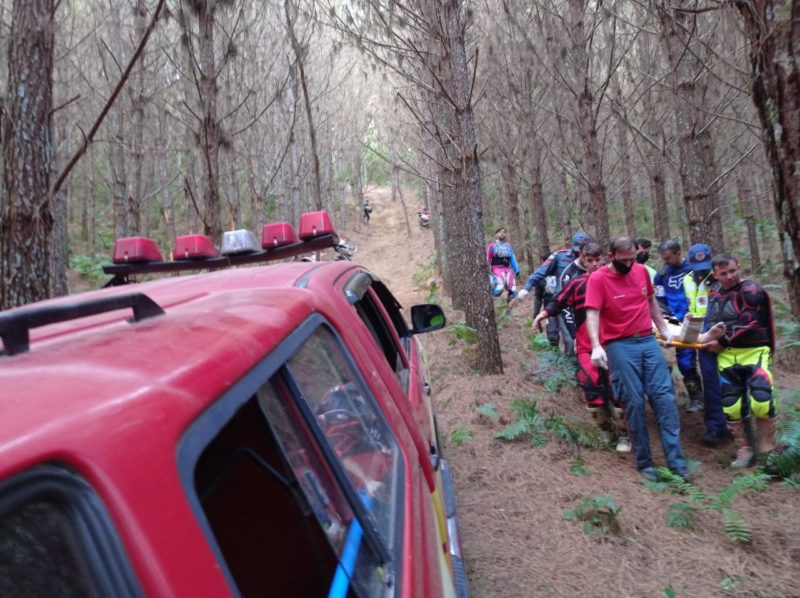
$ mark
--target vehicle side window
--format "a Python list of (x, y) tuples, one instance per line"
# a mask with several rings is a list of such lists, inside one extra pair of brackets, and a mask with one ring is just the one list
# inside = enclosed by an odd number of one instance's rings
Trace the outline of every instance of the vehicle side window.
[(359, 316), (365, 324), (381, 349), (389, 365), (398, 377), (407, 368), (401, 351), (396, 343), (386, 320), (376, 304), (371, 294), (367, 292), (354, 305)]
[(77, 597), (99, 595), (76, 548), (79, 544), (73, 523), (60, 504), (43, 499), (21, 505), (2, 514), (0, 521), (0, 596), (73, 596)]
[(331, 332), (324, 328), (320, 328), (288, 362), (291, 374), (309, 405), (331, 447), (340, 460), (350, 480), (363, 500), (369, 503), (369, 514), (386, 544), (393, 549), (395, 531), (392, 523), (395, 517), (399, 452), (396, 441), (378, 406), (354, 378)]
[(113, 525), (100, 500), (88, 483), (68, 468), (57, 464), (43, 464), (18, 474), (0, 483), (0, 596), (138, 596), (141, 592)]
[[(241, 595), (312, 596), (381, 596), (394, 582), (391, 557), (396, 538), (398, 492), (402, 491), (399, 449), (389, 427), (376, 404), (353, 375), (342, 347), (328, 328), (319, 326), (289, 358), (264, 382), (256, 381), (254, 395), (236, 399), (236, 389), (231, 390), (231, 401), (244, 400), (201, 448), (193, 472), (194, 491), (231, 580)], [(207, 422), (199, 421), (197, 430), (203, 431)]]

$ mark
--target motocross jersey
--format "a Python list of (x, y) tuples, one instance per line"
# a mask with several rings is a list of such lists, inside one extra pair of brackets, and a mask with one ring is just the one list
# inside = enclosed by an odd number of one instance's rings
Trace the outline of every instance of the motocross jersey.
[(665, 315), (672, 315), (679, 320), (682, 320), (688, 309), (688, 301), (684, 289), (683, 282), (684, 278), (691, 270), (688, 263), (685, 259), (678, 267), (666, 266), (655, 276), (653, 283), (655, 290), (655, 294), (662, 311)]
[[(528, 277), (524, 286), (525, 291), (529, 291), (548, 276), (557, 276), (557, 283), (567, 266), (575, 260), (578, 255), (571, 249), (564, 248), (552, 253), (539, 267), (535, 272)], [(561, 290), (561, 286), (557, 286), (556, 292)]]
[(511, 268), (515, 273), (519, 273), (519, 268), (512, 245), (508, 242), (503, 242), (495, 241), (488, 246), (487, 251), (487, 258), (491, 266), (499, 266), (505, 268)]
[(569, 312), (570, 318), (564, 317), (565, 324), (571, 337), (575, 339), (577, 352), (591, 351), (591, 345), (586, 327), (584, 325), (586, 318), (585, 300), (586, 296), (586, 289), (589, 277), (584, 270), (583, 274), (572, 279), (556, 298), (550, 301), (545, 308), (549, 318), (560, 314), (564, 316)]
[(731, 289), (719, 288), (712, 293), (707, 314), (707, 322), (711, 325), (721, 322), (725, 324), (726, 332), (719, 342), (725, 347), (747, 347), (768, 346), (774, 351), (775, 345), (774, 325), (771, 300), (767, 292), (759, 285), (753, 281), (744, 279)]

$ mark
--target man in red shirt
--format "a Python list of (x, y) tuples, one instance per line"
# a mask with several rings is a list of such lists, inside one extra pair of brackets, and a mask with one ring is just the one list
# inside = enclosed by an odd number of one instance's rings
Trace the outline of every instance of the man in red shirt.
[(610, 368), (612, 384), (615, 394), (623, 404), (638, 469), (642, 476), (651, 480), (659, 479), (653, 463), (645, 416), (645, 394), (649, 397), (651, 406), (655, 414), (667, 463), (673, 472), (687, 481), (691, 480), (680, 443), (680, 430), (672, 380), (666, 360), (652, 333), (653, 322), (667, 341), (671, 338), (655, 297), (655, 292), (647, 270), (636, 262), (636, 249), (634, 240), (629, 237), (617, 237), (610, 244), (608, 257), (611, 264), (600, 269), (589, 277), (585, 305), (587, 309), (587, 330), (592, 348), (591, 360), (596, 367)]

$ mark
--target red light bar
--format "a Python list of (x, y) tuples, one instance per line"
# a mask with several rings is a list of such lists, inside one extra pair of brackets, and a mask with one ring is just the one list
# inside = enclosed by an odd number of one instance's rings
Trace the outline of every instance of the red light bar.
[(336, 235), (328, 211), (322, 211), (308, 212), (301, 215), (300, 219), (299, 236), (301, 240), (305, 241), (327, 234)]
[(293, 227), (288, 222), (279, 222), (263, 225), (262, 232), (261, 248), (267, 250), (295, 243), (296, 239), (295, 233)]
[(190, 260), (203, 259), (217, 257), (218, 254), (211, 241), (208, 237), (198, 234), (191, 234), (178, 237), (176, 240), (173, 255), (173, 259), (178, 260)]
[(112, 257), (113, 264), (136, 263), (141, 263), (154, 261), (158, 262), (164, 260), (154, 240), (144, 237), (129, 237), (116, 239)]

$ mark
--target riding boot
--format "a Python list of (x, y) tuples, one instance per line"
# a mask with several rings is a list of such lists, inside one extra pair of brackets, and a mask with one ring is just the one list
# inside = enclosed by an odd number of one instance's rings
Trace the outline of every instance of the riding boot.
[(778, 418), (776, 417), (766, 419), (757, 419), (758, 429), (758, 451), (759, 455), (764, 455), (776, 449), (777, 447), (777, 443), (775, 439), (775, 426)]
[(731, 464), (731, 469), (741, 469), (750, 467), (753, 463), (754, 459), (754, 452), (753, 448), (749, 446), (744, 429), (744, 421), (738, 421), (736, 422), (728, 422), (728, 428), (735, 440), (740, 442), (740, 446), (737, 451), (736, 458)]
[(686, 410), (688, 413), (692, 413), (702, 411), (704, 407), (702, 384), (700, 380), (692, 379), (685, 379), (684, 384), (687, 390), (689, 397), (689, 404)]

